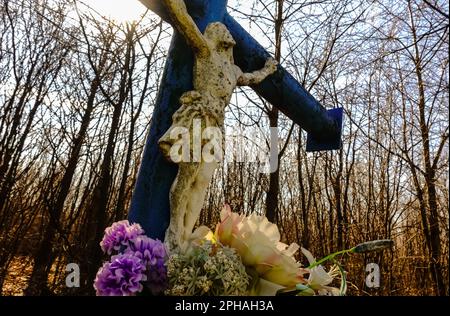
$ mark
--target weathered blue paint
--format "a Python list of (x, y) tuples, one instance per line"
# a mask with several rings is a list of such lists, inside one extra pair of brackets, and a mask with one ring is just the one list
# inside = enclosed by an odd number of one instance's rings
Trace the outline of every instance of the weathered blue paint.
[[(177, 172), (177, 166), (166, 161), (160, 152), (157, 143), (158, 139), (167, 131), (171, 124), (171, 118), (173, 114), (179, 107), (179, 98), (183, 92), (192, 89), (193, 54), (181, 36), (176, 31), (173, 37), (163, 75), (146, 144), (131, 203), (129, 221), (139, 223), (150, 237), (163, 240), (166, 229), (169, 223), (169, 191)], [(307, 150), (326, 150), (339, 148), (342, 119), (342, 111), (327, 111), (280, 65), (278, 71), (260, 84), (253, 87), (255, 91), (279, 109), (309, 133)], [(189, 12), (202, 33), (210, 22), (221, 21), (227, 26), (237, 43), (234, 53), (236, 63), (243, 71), (248, 72), (261, 68), (269, 56), (268, 52), (247, 33), (226, 11), (226, 0), (191, 0), (186, 2)], [(170, 19), (160, 0), (141, 0), (145, 5), (170, 23)]]
[(336, 133), (330, 135), (332, 136), (324, 140), (318, 139), (312, 133), (308, 133), (306, 148), (306, 152), (313, 152), (331, 150), (336, 150), (342, 148), (342, 141), (341, 137), (342, 133), (343, 117), (343, 108), (335, 108), (327, 110), (327, 115), (336, 122), (337, 129)]

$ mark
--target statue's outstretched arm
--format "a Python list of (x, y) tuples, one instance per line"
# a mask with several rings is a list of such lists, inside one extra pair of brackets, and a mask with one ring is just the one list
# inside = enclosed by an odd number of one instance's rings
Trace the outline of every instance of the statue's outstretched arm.
[(257, 84), (264, 80), (265, 78), (274, 73), (277, 69), (278, 62), (271, 58), (266, 61), (264, 68), (258, 70), (251, 73), (243, 73), (238, 79), (238, 83), (236, 83), (240, 86), (247, 86)]
[(164, 0), (164, 4), (165, 4), (169, 12), (171, 18), (177, 29), (184, 37), (188, 43), (194, 50), (195, 54), (204, 55), (209, 54), (209, 49), (205, 39), (193, 20), (187, 11), (187, 9), (184, 0)]

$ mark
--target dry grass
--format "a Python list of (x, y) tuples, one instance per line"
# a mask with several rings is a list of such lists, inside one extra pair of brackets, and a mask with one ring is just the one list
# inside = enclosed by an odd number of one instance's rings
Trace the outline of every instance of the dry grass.
[(9, 267), (7, 275), (4, 282), (2, 294), (6, 296), (24, 296), (24, 291), (27, 286), (29, 278), (31, 274), (33, 265), (32, 264), (32, 259), (28, 256), (15, 256), (12, 261)]

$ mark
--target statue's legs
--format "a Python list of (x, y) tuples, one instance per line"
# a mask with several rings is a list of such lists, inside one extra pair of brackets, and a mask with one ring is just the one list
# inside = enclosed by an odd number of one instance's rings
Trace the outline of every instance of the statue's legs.
[[(170, 190), (170, 223), (165, 238), (168, 249), (173, 250), (179, 247), (183, 249), (184, 245), (188, 242), (201, 211), (208, 186), (218, 165), (218, 160), (215, 156), (217, 148), (213, 148), (214, 154), (209, 151), (210, 157), (203, 157), (203, 147), (210, 141), (204, 140), (205, 135), (209, 140), (215, 139), (217, 144), (221, 142), (222, 133), (216, 133), (219, 128), (218, 120), (223, 123), (223, 118), (218, 118), (210, 112), (208, 108), (221, 108), (221, 103), (216, 104), (196, 91), (187, 91), (180, 99), (181, 106), (173, 116), (173, 122), (171, 128), (159, 139), (159, 146), (163, 154), (168, 160), (175, 161), (182, 158), (178, 165), (178, 172)], [(175, 144), (180, 145), (179, 140), (190, 142), (188, 148), (182, 147), (182, 157), (172, 157), (172, 149)], [(200, 148), (194, 149), (194, 143), (201, 143)], [(189, 150), (187, 158), (184, 155), (184, 150)], [(188, 139), (184, 138), (187, 132)], [(180, 133), (184, 135), (179, 139)], [(181, 154), (176, 150), (176, 155)]]
[(192, 188), (199, 170), (199, 163), (180, 163), (179, 166), (178, 173), (172, 185), (169, 196), (170, 196), (170, 218), (171, 218), (169, 226), (166, 232), (165, 241), (170, 252), (181, 246), (185, 235), (185, 216), (189, 206), (191, 192), (190, 188)]
[(207, 189), (213, 174), (218, 165), (218, 162), (183, 163), (179, 163), (179, 168), (177, 176), (172, 186), (170, 194), (170, 211), (171, 221), (165, 237), (166, 243), (170, 251), (184, 245), (189, 239), (200, 214), (204, 201)]
[(218, 162), (205, 163), (207, 162), (202, 162), (199, 164), (197, 176), (194, 182), (192, 183), (190, 199), (188, 203), (189, 204), (187, 210), (191, 210), (185, 214), (185, 228), (184, 241), (187, 241), (192, 233), (195, 225), (198, 219), (205, 200), (207, 189), (210, 183), (214, 172), (218, 165)]

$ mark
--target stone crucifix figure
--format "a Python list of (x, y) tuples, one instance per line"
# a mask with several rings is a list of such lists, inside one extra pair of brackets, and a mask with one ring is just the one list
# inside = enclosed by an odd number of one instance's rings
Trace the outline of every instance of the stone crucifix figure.
[[(217, 103), (220, 99), (227, 101), (235, 85), (252, 83), (251, 88), (263, 98), (282, 112), (308, 133), (306, 151), (332, 150), (341, 148), (342, 109), (336, 108), (327, 110), (287, 71), (281, 65), (277, 65), (277, 71), (258, 84), (258, 80), (269, 73), (274, 66), (273, 62), (267, 62), (271, 55), (227, 12), (227, 0), (191, 0), (183, 2), (178, 1), (171, 4), (163, 0), (138, 0), (175, 28), (168, 54), (156, 101), (145, 147), (131, 202), (128, 219), (141, 225), (148, 236), (164, 240), (170, 220), (170, 192), (179, 173), (180, 164), (171, 163), (167, 158), (167, 149), (171, 144), (167, 131), (172, 129), (174, 121), (184, 125), (197, 115), (203, 118), (202, 125), (220, 126), (223, 115), (223, 107), (229, 102)], [(223, 52), (215, 51), (218, 46), (211, 40), (215, 32), (222, 32), (220, 24), (225, 25), (229, 35), (230, 43), (223, 42)], [(196, 72), (204, 75), (211, 82), (222, 82), (216, 90), (202, 85), (209, 83), (199, 81)], [(229, 57), (229, 65), (216, 64), (213, 56), (220, 53)], [(213, 81), (209, 76), (221, 73), (225, 76), (231, 76), (230, 83), (225, 84), (217, 78)], [(215, 104), (211, 107), (204, 106), (207, 102)], [(254, 73), (258, 78), (243, 73)], [(231, 57), (238, 67), (232, 66)], [(209, 65), (205, 71), (200, 70), (207, 64)], [(190, 203), (203, 203), (203, 201), (196, 202), (191, 199)], [(231, 39), (237, 44), (227, 48), (232, 43)], [(206, 33), (207, 27), (212, 24), (211, 29)], [(180, 238), (186, 239), (184, 231)], [(262, 74), (255, 71), (263, 68)], [(211, 95), (204, 91), (215, 91)], [(190, 222), (194, 220), (195, 216), (191, 216)], [(200, 59), (208, 60), (199, 63)]]
[[(213, 127), (222, 128), (224, 124), (224, 110), (229, 103), (233, 92), (237, 84), (241, 86), (258, 84), (277, 70), (277, 62), (273, 59), (268, 59), (262, 69), (249, 73), (245, 73), (234, 63), (233, 48), (236, 43), (225, 25), (220, 22), (209, 23), (203, 35), (188, 13), (184, 0), (163, 0), (174, 25), (183, 36), (194, 53), (193, 84), (194, 90), (184, 93), (180, 99), (181, 107), (174, 113), (172, 125), (159, 141), (160, 148), (166, 158), (171, 159), (171, 150), (178, 139), (174, 139), (173, 131), (181, 127), (190, 131), (189, 138), (194, 136), (193, 125), (195, 119), (200, 120), (202, 129)], [(170, 251), (186, 244), (193, 230), (202, 208), (206, 192), (214, 171), (218, 165), (218, 161), (205, 161), (203, 157), (199, 157), (199, 161), (184, 161), (178, 162), (179, 169), (170, 191), (170, 223), (166, 233), (165, 241)], [(222, 143), (221, 140), (216, 139), (215, 143)], [(217, 138), (221, 134), (211, 135)], [(193, 154), (189, 155), (192, 160)]]

